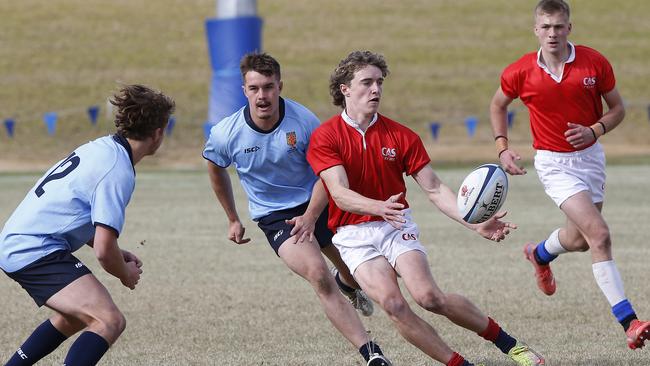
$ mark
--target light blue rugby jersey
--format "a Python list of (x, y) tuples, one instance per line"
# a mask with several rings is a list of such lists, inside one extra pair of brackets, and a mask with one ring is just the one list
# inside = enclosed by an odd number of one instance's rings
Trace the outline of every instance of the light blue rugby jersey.
[(213, 126), (203, 153), (204, 158), (221, 167), (227, 167), (234, 164), (240, 180), (249, 200), (249, 213), (254, 221), (273, 212), (298, 206), (308, 201), (317, 178), (306, 159), (306, 154), (311, 134), (320, 124), (319, 119), (305, 107), (298, 103), (289, 99), (280, 98), (280, 119), (271, 131), (264, 131), (258, 128), (251, 119), (248, 105)]
[(78, 147), (71, 155), (54, 165), (32, 188), (5, 224), (0, 236), (0, 267), (6, 272), (14, 272), (39, 259), (55, 251), (65, 249), (75, 252), (94, 236), (94, 224), (101, 224), (112, 228), (119, 234), (123, 227), (126, 208), (135, 186), (135, 175), (129, 143), (122, 137), (115, 135), (100, 138)]

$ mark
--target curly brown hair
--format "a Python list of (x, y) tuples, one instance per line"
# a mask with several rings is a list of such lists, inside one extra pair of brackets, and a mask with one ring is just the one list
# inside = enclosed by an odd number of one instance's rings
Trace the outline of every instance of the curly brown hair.
[(270, 76), (275, 75), (279, 81), (281, 78), (281, 70), (278, 61), (271, 56), (265, 53), (260, 53), (254, 52), (246, 54), (241, 60), (240, 65), (240, 70), (243, 83), (245, 80), (245, 74), (250, 71), (254, 71), (266, 76)]
[(161, 92), (153, 90), (145, 86), (136, 84), (122, 87), (118, 93), (114, 95), (110, 103), (118, 108), (115, 117), (115, 125), (117, 129), (117, 133), (124, 137), (136, 140), (143, 140), (151, 136), (156, 129), (165, 127), (169, 119), (175, 108), (175, 101)]
[(340, 85), (344, 84), (349, 86), (357, 71), (369, 65), (375, 66), (381, 70), (383, 78), (389, 74), (388, 66), (384, 58), (381, 54), (374, 53), (370, 51), (354, 51), (348, 55), (345, 59), (341, 60), (330, 77), (330, 84), (329, 82), (330, 94), (333, 99), (333, 104), (340, 107), (345, 108), (345, 98), (340, 89)]

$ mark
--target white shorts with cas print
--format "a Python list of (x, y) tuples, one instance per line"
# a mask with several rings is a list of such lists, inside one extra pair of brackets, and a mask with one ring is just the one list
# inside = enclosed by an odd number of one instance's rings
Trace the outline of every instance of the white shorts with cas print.
[(601, 144), (597, 143), (581, 151), (564, 153), (541, 150), (537, 150), (534, 161), (536, 170), (547, 194), (559, 208), (565, 200), (581, 191), (587, 191), (591, 196), (594, 203), (603, 202), (606, 176), (605, 169), (605, 155)]
[(396, 229), (385, 221), (374, 221), (353, 225), (347, 225), (338, 228), (336, 233), (332, 239), (333, 244), (337, 247), (343, 260), (353, 274), (359, 265), (378, 256), (384, 256), (394, 268), (397, 258), (403, 253), (414, 250), (420, 251), (426, 255), (426, 251), (419, 241), (419, 230), (412, 218), (410, 209), (406, 209), (404, 217), (406, 221), (400, 230)]

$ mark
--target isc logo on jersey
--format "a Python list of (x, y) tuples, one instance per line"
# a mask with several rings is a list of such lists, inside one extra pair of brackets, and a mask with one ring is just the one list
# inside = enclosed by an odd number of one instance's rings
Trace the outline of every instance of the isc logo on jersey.
[(473, 170), (464, 180), (458, 192), (457, 201), (457, 205), (461, 216), (464, 221), (473, 224), (484, 222), (494, 215), (501, 207), (505, 201), (508, 189), (508, 181), (507, 176), (501, 167), (495, 164), (485, 164)]
[(381, 153), (383, 157), (384, 160), (393, 161), (397, 160), (396, 159), (396, 148), (382, 147), (381, 149)]

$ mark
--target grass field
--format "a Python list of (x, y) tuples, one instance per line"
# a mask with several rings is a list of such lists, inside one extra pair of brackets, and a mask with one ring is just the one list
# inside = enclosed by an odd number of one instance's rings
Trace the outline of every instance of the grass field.
[[(145, 274), (138, 288), (132, 292), (101, 270), (88, 247), (76, 252), (108, 288), (127, 318), (127, 330), (100, 365), (321, 365), (362, 366), (356, 351), (329, 325), (309, 285), (288, 270), (275, 256), (260, 231), (248, 220), (247, 228), (253, 242), (239, 247), (226, 240), (227, 223), (210, 189), (205, 171), (146, 171), (139, 171), (137, 187), (127, 213), (127, 222), (119, 243), (143, 258)], [(623, 332), (610, 313), (609, 306), (594, 283), (588, 254), (572, 254), (559, 258), (554, 265), (559, 291), (552, 297), (546, 297), (537, 290), (530, 265), (524, 260), (521, 251), (523, 241), (544, 239), (552, 229), (563, 223), (558, 211), (544, 195), (534, 173), (510, 180), (510, 191), (505, 207), (519, 227), (504, 243), (489, 243), (433, 210), (417, 187), (409, 181), (409, 199), (421, 231), (421, 239), (427, 248), (434, 277), (445, 291), (464, 293), (513, 334), (528, 342), (547, 357), (548, 365), (618, 366), (650, 364), (648, 350), (633, 352), (626, 348)], [(650, 318), (650, 294), (648, 290), (647, 265), (650, 255), (646, 232), (650, 201), (646, 184), (650, 169), (647, 165), (619, 165), (608, 168), (608, 192), (604, 212), (613, 233), (614, 251), (630, 299), (641, 317)], [(16, 283), (5, 277), (0, 280), (0, 363), (7, 359), (16, 348), (48, 314), (48, 310), (37, 309), (29, 297)], [(491, 365), (510, 365), (498, 351), (475, 335), (451, 325), (447, 320), (419, 311), (454, 348), (471, 359)], [(400, 337), (379, 308), (374, 316), (362, 320), (398, 366), (434, 365)], [(0, 174), (0, 222), (4, 222), (38, 177), (27, 174)], [(468, 169), (443, 169), (438, 172), (451, 188), (457, 188)], [(66, 344), (38, 365), (60, 365), (71, 342)], [(242, 217), (246, 216), (245, 196), (235, 183), (236, 197)]]
[[(16, 138), (9, 139), (0, 125), (0, 171), (48, 167), (42, 157), (61, 156), (83, 142), (113, 130), (111, 119), (101, 113), (97, 128), (91, 128), (84, 108), (97, 103), (104, 109), (106, 98), (122, 83), (145, 83), (163, 90), (177, 99), (177, 124), (173, 135), (156, 158), (146, 165), (198, 167), (203, 163), (199, 153), (203, 140), (202, 125), (206, 118), (211, 74), (206, 47), (204, 21), (215, 16), (215, 0), (176, 0), (140, 1), (62, 0), (52, 1), (0, 1), (0, 88), (0, 119), (16, 118)], [(324, 120), (337, 111), (330, 103), (326, 80), (338, 61), (354, 49), (369, 49), (385, 54), (392, 72), (385, 85), (381, 111), (416, 130), (423, 138), (434, 161), (478, 161), (495, 154), (487, 117), (489, 101), (496, 88), (501, 70), (521, 55), (536, 49), (537, 42), (532, 32), (532, 9), (536, 1), (487, 0), (405, 0), (401, 1), (343, 0), (313, 1), (277, 0), (259, 1), (258, 14), (264, 19), (263, 48), (279, 59), (283, 67), (284, 95), (305, 104)], [(629, 108), (625, 123), (602, 139), (610, 156), (631, 156), (650, 162), (650, 125), (645, 107), (650, 103), (649, 87), (650, 29), (650, 2), (642, 0), (611, 1), (605, 0), (572, 0), (573, 42), (592, 46), (607, 56), (615, 68), (618, 87)], [(510, 140), (528, 159), (531, 153), (526, 111), (518, 101), (513, 106), (517, 113)], [(49, 111), (60, 112), (56, 138), (48, 137), (41, 116)], [(461, 121), (470, 114), (480, 118), (475, 138), (469, 140)], [(427, 127), (432, 120), (443, 123), (438, 141), (433, 140)]]

